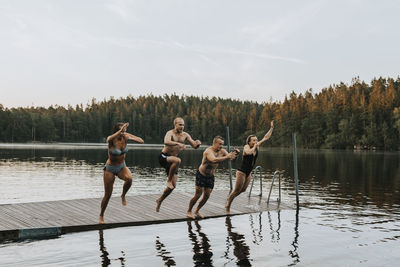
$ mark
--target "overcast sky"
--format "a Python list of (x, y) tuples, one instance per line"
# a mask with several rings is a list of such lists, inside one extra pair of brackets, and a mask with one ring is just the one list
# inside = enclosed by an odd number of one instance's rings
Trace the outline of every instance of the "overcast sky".
[(191, 0), (79, 0), (0, 0), (0, 102), (4, 107), (88, 104), (93, 97), (98, 100), (150, 94), (159, 95), (175, 93), (188, 95), (230, 97), (236, 99), (261, 101), (281, 100), (292, 91), (302, 93), (311, 87), (316, 93), (323, 88), (341, 81), (350, 84), (354, 76), (369, 83), (375, 77), (381, 76), (397, 78), (400, 73), (400, 1), (374, 0), (295, 0), (291, 1)]

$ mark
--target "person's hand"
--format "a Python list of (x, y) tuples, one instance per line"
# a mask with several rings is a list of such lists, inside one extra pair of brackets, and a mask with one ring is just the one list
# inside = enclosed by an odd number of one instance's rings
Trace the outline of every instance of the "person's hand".
[(237, 155), (236, 151), (233, 151), (228, 154), (229, 158), (231, 161), (235, 159), (236, 158), (238, 154)]
[(270, 126), (271, 124), (271, 128), (274, 128), (274, 120), (272, 120)]
[(128, 122), (124, 124), (123, 124), (120, 130), (122, 132), (126, 132), (128, 125), (129, 127), (129, 122)]
[(195, 149), (199, 148), (201, 144), (201, 141), (200, 140), (196, 140), (195, 142), (196, 144)]
[(233, 151), (237, 157), (238, 154), (239, 156), (240, 150), (239, 149), (234, 148)]

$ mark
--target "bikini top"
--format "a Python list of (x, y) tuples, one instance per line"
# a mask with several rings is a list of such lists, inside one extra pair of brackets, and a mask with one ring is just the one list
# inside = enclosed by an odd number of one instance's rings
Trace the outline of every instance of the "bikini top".
[(117, 156), (119, 156), (127, 153), (128, 151), (128, 146), (124, 146), (126, 147), (122, 150), (120, 150), (114, 147), (114, 149), (112, 150), (109, 149), (108, 152), (109, 150), (110, 155)]

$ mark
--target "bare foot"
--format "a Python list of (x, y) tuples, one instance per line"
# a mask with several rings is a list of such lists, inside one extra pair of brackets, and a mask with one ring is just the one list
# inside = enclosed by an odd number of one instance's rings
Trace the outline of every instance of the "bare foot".
[(122, 205), (125, 206), (126, 206), (127, 203), (126, 200), (125, 196), (121, 196), (122, 201)]
[(104, 217), (103, 216), (99, 216), (99, 224), (104, 224), (105, 222), (104, 221)]
[(192, 212), (187, 212), (187, 217), (190, 218), (195, 219), (196, 218), (193, 214)]
[(203, 216), (197, 211), (198, 212), (195, 212), (196, 217), (202, 219), (205, 217)]
[(167, 181), (167, 187), (171, 189), (174, 189), (175, 187), (172, 183), (171, 181)]
[(156, 208), (156, 212), (159, 212), (160, 211), (161, 201), (158, 199), (156, 199), (156, 204), (157, 202)]

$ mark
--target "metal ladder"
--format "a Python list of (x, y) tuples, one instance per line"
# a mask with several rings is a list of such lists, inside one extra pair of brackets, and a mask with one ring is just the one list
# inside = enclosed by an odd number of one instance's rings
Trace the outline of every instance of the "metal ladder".
[[(248, 197), (252, 196), (251, 195), (251, 192), (253, 187), (255, 178), (256, 178), (257, 172), (258, 170), (260, 181), (260, 192), (258, 195), (258, 196), (262, 196), (262, 170), (261, 166), (258, 166), (254, 169), (253, 174), (252, 181), (249, 192)], [(281, 177), (280, 171), (276, 171), (274, 172), (268, 197), (266, 202), (269, 203), (270, 198), (271, 194), (275, 179), (275, 178), (278, 174), (279, 188), (279, 197), (277, 200), (279, 203), (281, 200), (281, 182), (280, 175)]]

